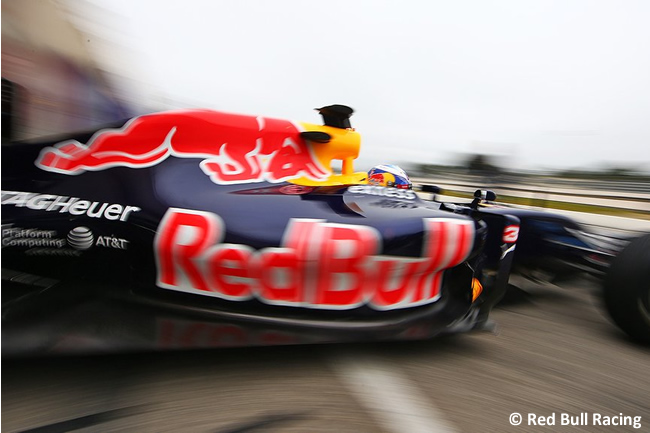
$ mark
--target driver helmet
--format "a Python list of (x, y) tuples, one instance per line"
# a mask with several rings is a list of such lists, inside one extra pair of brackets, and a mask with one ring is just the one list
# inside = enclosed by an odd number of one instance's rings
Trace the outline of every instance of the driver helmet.
[(406, 172), (398, 166), (389, 164), (382, 164), (374, 167), (369, 171), (367, 180), (368, 184), (375, 185), (399, 188), (402, 189), (412, 189), (412, 184)]

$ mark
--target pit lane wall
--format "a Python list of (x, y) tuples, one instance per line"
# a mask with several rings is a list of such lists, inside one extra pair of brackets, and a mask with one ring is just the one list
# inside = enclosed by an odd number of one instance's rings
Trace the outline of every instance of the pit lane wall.
[[(650, 233), (650, 185), (600, 182), (596, 183), (589, 182), (573, 181), (569, 184), (564, 182), (527, 184), (503, 182), (496, 183), (479, 179), (447, 179), (416, 177), (412, 179), (415, 187), (424, 184), (436, 185), (442, 189), (441, 194), (435, 195), (438, 201), (468, 202), (472, 200), (443, 194), (456, 193), (473, 194), (476, 189), (488, 189), (494, 191), (498, 196), (507, 196), (530, 200), (547, 206), (534, 206), (522, 204), (513, 206), (542, 210), (565, 215), (595, 230), (618, 231), (625, 233)], [(616, 213), (635, 212), (640, 218), (564, 210), (553, 208), (553, 202), (596, 206), (610, 208)], [(421, 193), (424, 198), (431, 198), (431, 194)]]

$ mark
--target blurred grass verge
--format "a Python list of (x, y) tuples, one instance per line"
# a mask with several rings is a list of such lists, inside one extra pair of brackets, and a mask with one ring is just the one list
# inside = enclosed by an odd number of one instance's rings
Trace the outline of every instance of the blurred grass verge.
[[(545, 199), (519, 197), (497, 194), (497, 202), (507, 204), (526, 206), (549, 209), (572, 211), (630, 218), (650, 220), (650, 212), (597, 205), (592, 205)], [(445, 189), (441, 189), (440, 194), (447, 196), (473, 200), (473, 194)]]

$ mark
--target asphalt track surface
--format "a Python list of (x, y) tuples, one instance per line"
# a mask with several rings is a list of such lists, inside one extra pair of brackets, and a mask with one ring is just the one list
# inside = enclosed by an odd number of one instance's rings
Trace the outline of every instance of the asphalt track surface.
[[(2, 361), (2, 432), (209, 432), (213, 433), (264, 432), (650, 432), (650, 349), (633, 344), (609, 322), (599, 303), (594, 281), (580, 280), (560, 288), (526, 283), (492, 314), (498, 325), (498, 332), (461, 335), (429, 341), (371, 344), (304, 346), (200, 351), (151, 354), (56, 358), (41, 360)], [(641, 427), (593, 425), (593, 414), (609, 417), (640, 417)], [(528, 413), (544, 416), (555, 414), (555, 426), (527, 426)], [(562, 413), (577, 417), (587, 412), (588, 425), (561, 425)], [(525, 418), (520, 426), (512, 426), (509, 417), (516, 412)]]

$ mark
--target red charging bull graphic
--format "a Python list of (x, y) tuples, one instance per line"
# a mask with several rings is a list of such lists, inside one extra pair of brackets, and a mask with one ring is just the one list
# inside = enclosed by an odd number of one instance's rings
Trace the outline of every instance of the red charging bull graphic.
[(60, 143), (42, 150), (35, 164), (43, 170), (62, 174), (75, 175), (88, 171), (104, 170), (113, 167), (141, 168), (156, 165), (171, 156), (181, 158), (201, 158), (200, 167), (216, 184), (246, 183), (266, 181), (279, 182), (299, 177), (304, 177), (317, 181), (325, 180), (331, 173), (321, 166), (313, 151), (299, 135), (300, 128), (291, 121), (225, 113), (208, 110), (188, 110), (147, 115), (135, 118), (119, 129), (108, 129), (97, 132), (85, 145), (73, 140)]
[(374, 173), (368, 177), (368, 183), (375, 185), (390, 185), (392, 186), (395, 182), (395, 176), (390, 173)]
[(208, 212), (172, 208), (167, 211), (158, 228), (154, 244), (157, 267), (157, 285), (162, 288), (238, 301), (257, 299), (267, 304), (322, 309), (345, 310), (367, 305), (376, 310), (390, 310), (430, 304), (440, 298), (443, 271), (460, 264), (466, 259), (472, 249), (474, 237), (474, 225), (472, 221), (441, 218), (423, 218), (424, 237), (421, 257), (408, 257), (379, 255), (381, 240), (379, 233), (373, 227), (331, 223), (317, 219), (291, 219), (287, 227), (280, 246), (255, 250), (245, 245), (222, 243), (225, 233), (225, 224), (218, 215)]

